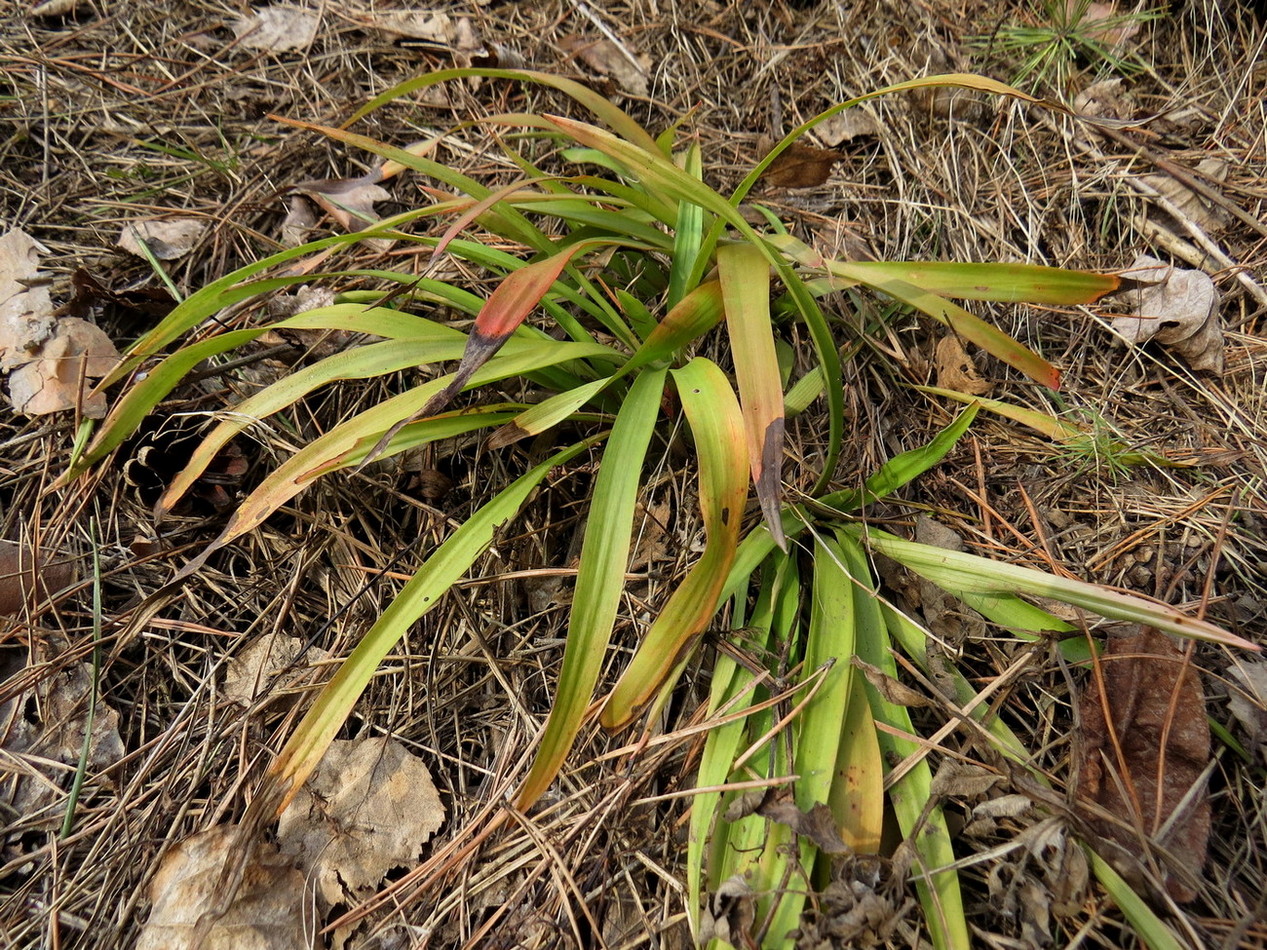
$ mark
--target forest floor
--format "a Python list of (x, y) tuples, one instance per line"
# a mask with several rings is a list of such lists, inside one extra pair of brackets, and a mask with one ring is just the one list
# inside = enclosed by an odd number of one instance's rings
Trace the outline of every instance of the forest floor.
[[(946, 535), (969, 551), (1149, 595), (1267, 644), (1267, 94), (1266, 28), (1250, 6), (1190, 0), (1112, 23), (1063, 25), (1064, 3), (639, 0), (438, 1), (408, 17), (396, 2), (302, 0), (250, 32), (247, 3), (216, 0), (17, 2), (0, 24), (0, 230), (32, 235), (53, 304), (74, 303), (123, 350), (178, 297), (295, 242), (342, 230), (294, 186), (363, 174), (374, 158), (274, 117), (338, 126), (377, 93), (418, 73), (458, 65), (519, 66), (574, 77), (611, 97), (655, 134), (675, 124), (701, 144), (712, 186), (733, 186), (779, 135), (833, 104), (887, 84), (934, 73), (982, 73), (1120, 124), (1083, 126), (1052, 110), (970, 92), (900, 95), (859, 106), (808, 143), (834, 152), (823, 181), (766, 180), (754, 196), (801, 238), (837, 255), (895, 260), (1018, 261), (1119, 272), (1145, 254), (1212, 279), (1219, 303), (1194, 329), (1135, 346), (1114, 331), (1113, 304), (1068, 309), (971, 304), (1063, 370), (1059, 392), (1037, 387), (983, 353), (945, 353), (931, 324), (902, 313), (846, 363), (847, 442), (834, 487), (852, 487), (897, 453), (925, 444), (959, 408), (912, 385), (965, 389), (1067, 420), (1085, 437), (1057, 442), (1016, 421), (983, 412), (956, 450), (883, 509), (891, 529)], [(130, 642), (103, 641), (92, 668), (94, 614), (110, 627), (221, 531), (235, 500), (283, 456), (410, 379), (409, 374), (325, 389), (283, 420), (253, 429), (159, 532), (150, 508), (201, 423), (304, 358), (292, 339), (247, 348), (251, 363), (204, 372), (172, 393), (155, 421), (84, 479), (58, 486), (77, 436), (77, 413), (0, 413), (0, 530), (7, 564), (42, 557), (43, 600), (0, 578), (0, 780), (0, 947), (131, 947), (145, 924), (160, 858), (179, 839), (240, 815), (298, 712), (309, 681), (295, 674), (260, 698), (241, 685), (243, 654), (279, 633), (311, 648), (299, 666), (326, 670), (353, 647), (430, 543), (467, 516), (523, 458), (489, 462), (471, 438), (440, 447), (411, 471), (384, 465), (325, 478), (210, 563)], [(586, 727), (545, 806), (470, 850), (425, 889), (406, 889), (346, 932), (355, 947), (688, 947), (683, 869), (686, 827), (715, 641), (711, 633), (640, 751), (637, 736)], [(394, 737), (427, 763), (446, 816), (430, 847), (478, 838), (499, 798), (524, 778), (557, 678), (583, 493), (563, 481), (544, 490), (481, 563), (393, 652), (358, 705), (343, 738)], [(1213, 818), (1207, 858), (1191, 901), (1152, 896), (1180, 946), (1267, 947), (1266, 676), (1258, 660), (1207, 644), (1194, 652), (1216, 738), (1204, 776)], [(1005, 775), (981, 788), (942, 783), (939, 802), (969, 830), (955, 838), (970, 921), (980, 947), (1140, 945), (1118, 909), (1092, 881), (1061, 900), (1037, 896), (1039, 850), (1008, 846), (1056, 813), (1048, 806), (1008, 810), (1023, 790)], [(887, 594), (947, 643), (975, 686), (1008, 680), (992, 700), (1058, 794), (1072, 795), (1077, 688), (1087, 677), (895, 575)], [(687, 458), (647, 503), (605, 683), (690, 562), (694, 476)], [(354, 130), (402, 146), (494, 112), (580, 111), (563, 97), (499, 80), (461, 81), (373, 113)], [(927, 946), (913, 882), (850, 945)], [(490, 133), (477, 149), (443, 145), (434, 157), (471, 174), (497, 169), (499, 141)], [(363, 244), (339, 266), (415, 271), (418, 252)], [(430, 200), (419, 174), (387, 180), (376, 213), (392, 214)], [(910, 680), (928, 701), (912, 713), (926, 737), (959, 714), (928, 683)], [(145, 220), (162, 224), (159, 260), (122, 248), (119, 239)], [(789, 457), (810, 458), (820, 436), (811, 410), (790, 425)], [(805, 917), (801, 946), (832, 946), (829, 900)], [(967, 749), (952, 728), (929, 755), (935, 770)], [(366, 896), (360, 892), (318, 915), (322, 927)], [(83, 714), (90, 691), (101, 697), (87, 746)], [(79, 761), (88, 768), (76, 805), (67, 800)], [(101, 608), (94, 611), (92, 551), (99, 553)], [(815, 475), (789, 465), (788, 481), (805, 490)]]

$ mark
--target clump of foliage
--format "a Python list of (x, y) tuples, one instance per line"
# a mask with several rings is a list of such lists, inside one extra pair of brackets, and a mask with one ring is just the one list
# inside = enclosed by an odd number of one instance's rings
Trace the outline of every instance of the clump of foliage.
[[(1069, 627), (1021, 596), (1055, 597), (1109, 616), (1229, 642), (1223, 631), (1150, 602), (1033, 571), (919, 545), (869, 526), (855, 515), (940, 461), (973, 419), (975, 403), (925, 448), (894, 458), (857, 490), (832, 490), (845, 429), (839, 337), (846, 323), (824, 312), (819, 300), (840, 288), (868, 289), (947, 326), (1044, 386), (1058, 385), (1055, 367), (952, 299), (1069, 305), (1090, 302), (1118, 287), (1115, 276), (1028, 265), (828, 260), (789, 235), (773, 217), (760, 229), (739, 209), (763, 171), (814, 124), (871, 96), (930, 86), (955, 86), (1031, 100), (1001, 83), (964, 74), (913, 80), (840, 104), (791, 132), (727, 195), (705, 184), (701, 149), (669, 131), (655, 138), (608, 100), (569, 80), (519, 70), (455, 69), (416, 78), (374, 99), (357, 116), (432, 85), (473, 76), (543, 84), (568, 94), (606, 127), (556, 115), (508, 114), (482, 120), (567, 146), (558, 154), (573, 170), (560, 176), (511, 151), (522, 177), (495, 189), (427, 157), (340, 129), (298, 123), (412, 169), (438, 183), (434, 202), (348, 236), (332, 237), (274, 255), (200, 289), (133, 347), (105, 387), (132, 376), (125, 393), (76, 459), (69, 478), (104, 460), (196, 365), (278, 328), (353, 330), (374, 339), (299, 370), (244, 401), (217, 423), (156, 507), (168, 513), (231, 438), (325, 385), (453, 361), (457, 368), (350, 417), (282, 462), (245, 498), (211, 546), (184, 567), (172, 584), (190, 577), (212, 554), (258, 526), (316, 479), (463, 434), (488, 429), (491, 448), (554, 432), (585, 432), (569, 445), (566, 439), (465, 521), (423, 563), (318, 696), (269, 770), (265, 788), (250, 807), (259, 822), (275, 813), (311, 772), (387, 652), (471, 567), (551, 470), (600, 445), (555, 703), (516, 803), (529, 809), (557, 776), (592, 701), (623, 588), (636, 506), (662, 441), (652, 436), (684, 421), (693, 445), (706, 543), (693, 568), (657, 611), (640, 647), (600, 707), (603, 726), (623, 729), (664, 694), (723, 605), (759, 645), (782, 643), (800, 665), (790, 737), (774, 741), (769, 681), (720, 657), (713, 678), (711, 709), (745, 710), (708, 736), (699, 783), (716, 789), (737, 778), (798, 775), (791, 792), (800, 809), (828, 808), (844, 841), (859, 851), (879, 849), (887, 801), (918, 856), (918, 887), (935, 946), (967, 946), (968, 935), (948, 833), (938, 807), (927, 808), (931, 778), (906, 709), (886, 699), (850, 660), (895, 677), (894, 646), (919, 665), (926, 661), (922, 631), (878, 599), (867, 550), (892, 557), (1021, 636)], [(819, 857), (816, 844), (759, 818), (719, 819), (722, 791), (700, 793), (692, 813), (689, 864), (693, 914), (702, 891), (740, 874), (759, 895), (760, 932), (775, 946), (797, 924)], [(333, 273), (377, 277), (396, 288), (392, 295), (346, 290), (332, 304), (282, 320), (195, 337), (160, 359), (166, 348), (222, 310), (312, 278), (305, 273), (267, 276), (293, 261), (337, 251), (369, 236), (415, 243), (497, 276), (487, 300), (457, 282), (386, 271)], [(827, 448), (811, 499), (788, 505), (781, 496), (785, 416), (822, 399)], [(480, 390), (516, 377), (552, 394), (532, 405), (480, 400)], [(784, 380), (779, 353), (794, 347), (802, 326), (812, 345), (812, 368), (796, 381)], [(734, 378), (695, 348), (723, 323)], [(413, 304), (437, 305), (472, 320), (470, 332), (409, 311)], [(408, 224), (447, 219), (442, 236), (413, 234)], [(1023, 761), (1019, 742), (995, 722), (1000, 748)], [(553, 337), (526, 319), (539, 312), (561, 332)], [(752, 485), (762, 518), (744, 515)], [(472, 394), (467, 409), (450, 406), (460, 391)], [(966, 708), (974, 691), (960, 678)]]
[(1160, 18), (1166, 12), (1160, 7), (1149, 9), (1139, 7), (1119, 12), (1110, 5), (1089, 0), (1044, 0), (1034, 4), (1030, 23), (1005, 23), (992, 35), (973, 38), (977, 47), (995, 52), (1009, 60), (1019, 61), (1012, 79), (1013, 84), (1038, 90), (1049, 84), (1059, 91), (1065, 92), (1080, 66), (1085, 65), (1096, 73), (1108, 72), (1127, 75), (1144, 71), (1148, 66), (1137, 54), (1126, 49), (1127, 42), (1143, 24)]

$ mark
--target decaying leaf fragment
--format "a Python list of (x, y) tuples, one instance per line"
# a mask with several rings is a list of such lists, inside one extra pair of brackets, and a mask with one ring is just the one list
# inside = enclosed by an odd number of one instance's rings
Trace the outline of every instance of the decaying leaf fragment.
[(809, 839), (822, 852), (828, 854), (839, 854), (848, 853), (852, 850), (843, 839), (830, 808), (822, 802), (815, 803), (809, 811), (802, 810), (794, 801), (789, 791), (767, 795), (757, 811), (763, 818), (789, 826), (798, 836)]
[(281, 816), (277, 837), (284, 853), (295, 856), (316, 884), (318, 893), (330, 906), (372, 894), (392, 868), (413, 866), (418, 860), (425, 844), (444, 821), (444, 809), (426, 766), (399, 743), (389, 738), (333, 742), (315, 771)]
[(201, 218), (185, 216), (127, 222), (122, 229), (116, 244), (121, 248), (143, 259), (147, 256), (141, 246), (142, 242), (155, 257), (161, 260), (175, 260), (188, 253), (206, 231), (207, 223)]
[(609, 39), (572, 35), (561, 38), (559, 44), (564, 50), (573, 54), (598, 74), (612, 77), (621, 89), (636, 96), (646, 96), (649, 91), (647, 72), (651, 59), (644, 54), (636, 56)]
[(249, 706), (266, 693), (274, 693), (293, 685), (312, 664), (324, 660), (328, 655), (325, 651), (315, 648), (297, 665), (296, 660), (303, 654), (305, 645), (302, 639), (273, 632), (261, 636), (242, 651), (228, 660), (223, 689), (226, 700)]
[(1139, 288), (1126, 292), (1132, 314), (1115, 316), (1112, 321), (1113, 329), (1131, 343), (1141, 344), (1154, 339), (1180, 356), (1194, 369), (1221, 373), (1224, 365), (1224, 336), (1219, 311), (1220, 298), (1212, 280), (1201, 271), (1175, 268), (1142, 253), (1121, 276), (1137, 283)]
[(56, 324), (48, 284), (39, 273), (40, 254), (48, 251), (23, 230), (13, 229), (0, 236), (0, 370), (8, 371), (34, 358), (43, 342), (53, 334)]
[(1233, 682), (1229, 691), (1229, 709), (1245, 730), (1249, 745), (1257, 750), (1261, 759), (1267, 762), (1267, 661), (1241, 661), (1229, 671)]
[(1204, 774), (1210, 758), (1210, 738), (1201, 679), (1176, 642), (1153, 628), (1145, 628), (1135, 636), (1109, 638), (1099, 665), (1103, 675), (1102, 685), (1094, 678), (1085, 685), (1080, 702), (1078, 800), (1092, 828), (1122, 849), (1118, 856), (1135, 865), (1151, 844), (1168, 853), (1174, 861), (1159, 862), (1168, 893), (1177, 901), (1195, 898), (1195, 877), (1205, 862), (1211, 819)]
[(456, 31), (453, 18), (442, 12), (436, 12), (416, 10), (396, 10), (394, 11), (369, 11), (368, 15), (374, 29), (393, 37), (401, 37), (432, 42), (438, 44), (452, 44), (456, 38)]
[(825, 120), (815, 127), (814, 131), (818, 138), (828, 147), (833, 148), (859, 137), (878, 135), (881, 129), (873, 115), (860, 107), (854, 107), (846, 110)]
[(69, 584), (74, 578), (74, 569), (67, 563), (50, 563), (48, 557), (38, 552), (30, 545), (7, 540), (0, 540), (0, 616), (16, 615)]
[[(62, 665), (51, 674), (40, 670), (33, 685), (0, 706), (0, 809), (28, 821), (60, 823), (64, 813), (64, 797), (71, 784), (89, 728), (89, 704), (93, 682), (91, 666), (82, 662), (63, 663), (58, 658), (67, 646), (53, 631), (37, 630), (32, 639), (29, 664), (24, 662), (25, 651), (7, 648), (0, 653), (0, 681), (34, 672), (36, 667)], [(118, 762), (125, 754), (118, 728), (119, 714), (99, 698), (92, 713), (86, 765), (90, 776)]]
[(16, 411), (35, 416), (75, 408), (90, 418), (99, 418), (106, 413), (105, 395), (91, 392), (92, 382), (112, 371), (120, 356), (107, 336), (93, 324), (77, 317), (55, 317), (46, 282), (38, 272), (41, 246), (28, 235), (16, 229), (0, 237), (0, 370), (10, 371), (9, 398)]
[(937, 375), (937, 387), (951, 389), (971, 395), (986, 395), (992, 391), (993, 383), (981, 374), (974, 360), (957, 336), (951, 334), (941, 338), (936, 345), (934, 357)]
[(233, 25), (233, 30), (241, 45), (247, 48), (278, 52), (304, 49), (311, 45), (315, 39), (320, 22), (319, 12), (283, 3), (265, 7), (239, 19)]
[[(391, 197), (390, 193), (378, 183), (385, 179), (381, 167), (372, 170), (362, 177), (348, 179), (333, 179), (306, 181), (293, 186), (291, 190), (316, 204), (334, 219), (346, 232), (358, 232), (379, 221), (381, 216), (375, 211), (374, 205)], [(298, 229), (310, 227), (296, 208), (296, 198), (292, 198), (291, 209), (282, 228), (288, 240), (296, 240)], [(392, 243), (391, 239), (375, 238), (365, 242), (378, 251), (386, 250)], [(307, 238), (299, 237), (296, 244)]]
[[(237, 896), (224, 914), (212, 925), (201, 947), (205, 950), (306, 950), (314, 945), (304, 877), (271, 844), (261, 843), (246, 870)], [(150, 885), (151, 914), (136, 945), (137, 950), (192, 950), (198, 921), (220, 900), (220, 872), (242, 844), (234, 826), (218, 826), (185, 839), (166, 854)]]
[[(1171, 206), (1183, 219), (1206, 231), (1218, 228), (1228, 221), (1229, 215), (1224, 209), (1213, 203), (1168, 173), (1142, 177), (1143, 182), (1169, 201)], [(1217, 157), (1209, 157), (1196, 164), (1196, 172), (1202, 177), (1216, 181), (1223, 181), (1227, 178), (1229, 167), (1227, 162)]]
[[(814, 187), (824, 184), (830, 176), (834, 165), (846, 156), (838, 151), (793, 143), (776, 157), (760, 178), (767, 185), (778, 188), (795, 188)], [(758, 150), (764, 155), (777, 143), (772, 139), (764, 137), (758, 143)]]

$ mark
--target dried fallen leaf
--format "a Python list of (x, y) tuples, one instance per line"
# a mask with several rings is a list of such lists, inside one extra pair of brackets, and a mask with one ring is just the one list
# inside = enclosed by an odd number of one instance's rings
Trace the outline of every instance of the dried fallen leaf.
[(315, 882), (319, 894), (331, 905), (371, 895), (392, 868), (416, 864), (426, 843), (443, 822), (445, 811), (426, 767), (393, 738), (372, 738), (363, 740), (334, 742), (317, 768), (281, 816), (277, 837), (284, 853), (294, 855)]
[(736, 874), (721, 883), (714, 894), (710, 896), (707, 907), (700, 913), (699, 945), (708, 946), (712, 940), (719, 940), (736, 947), (750, 946), (756, 918), (757, 895), (741, 874)]
[(397, 10), (395, 11), (376, 11), (371, 13), (373, 28), (392, 37), (422, 40), (444, 45), (452, 45), (456, 37), (456, 31), (453, 19), (445, 13), (410, 10)]
[(1199, 873), (1205, 862), (1211, 817), (1204, 773), (1210, 758), (1210, 738), (1200, 677), (1173, 639), (1149, 627), (1135, 636), (1109, 638), (1099, 665), (1104, 683), (1087, 682), (1080, 701), (1078, 795), (1090, 826), (1122, 850), (1105, 856), (1126, 859), (1128, 880), (1150, 841), (1176, 859), (1162, 870), (1167, 890), (1176, 901), (1188, 901), (1197, 895), (1191, 878), (1176, 869)]
[(1085, 0), (1066, 0), (1066, 20), (1077, 20), (1077, 28), (1080, 34), (1110, 47), (1122, 47), (1139, 32), (1141, 21), (1137, 18), (1119, 14), (1116, 2), (1097, 2), (1085, 3)]
[(651, 62), (646, 55), (636, 56), (610, 40), (569, 34), (558, 41), (563, 50), (576, 56), (591, 69), (598, 74), (611, 77), (621, 89), (636, 96), (646, 96), (649, 91), (647, 72)]
[(34, 358), (40, 347), (52, 334), (56, 323), (47, 282), (39, 273), (39, 255), (49, 251), (20, 229), (12, 229), (0, 237), (0, 370), (9, 370)]
[[(33, 685), (0, 706), (0, 805), (28, 819), (42, 818), (60, 823), (65, 810), (60, 801), (69, 787), (84, 748), (93, 678), (90, 664), (71, 663), (50, 674), (41, 672)], [(99, 698), (94, 708), (86, 764), (90, 776), (120, 761), (125, 752), (118, 728), (119, 714)], [(27, 672), (62, 663), (58, 658), (67, 645), (53, 631), (37, 630), (32, 638)], [(8, 670), (15, 679), (24, 672), (20, 661), (15, 669)], [(1, 656), (10, 661), (19, 653), (6, 649)], [(93, 779), (108, 785), (106, 779)]]
[[(916, 577), (916, 585), (920, 604), (926, 627), (939, 639), (952, 645), (983, 638), (986, 632), (986, 623), (981, 615), (935, 584), (921, 577)], [(964, 551), (964, 541), (955, 531), (926, 515), (917, 515), (916, 520), (916, 542), (953, 551)]]
[(29, 11), (28, 15), (34, 17), (45, 17), (49, 18), (73, 14), (80, 0), (46, 0)]
[(289, 637), (279, 633), (268, 633), (258, 638), (239, 654), (229, 659), (226, 670), (223, 693), (227, 700), (249, 706), (264, 693), (275, 693), (294, 683), (311, 664), (322, 661), (329, 655), (325, 652), (314, 648), (301, 664), (296, 665), (295, 661), (304, 651), (304, 641), (297, 637)]
[(872, 114), (860, 107), (854, 107), (830, 117), (814, 127), (814, 132), (823, 143), (830, 148), (834, 148), (844, 143), (863, 136), (877, 136), (880, 130), (878, 124)]
[[(776, 158), (761, 176), (761, 180), (770, 186), (778, 188), (798, 188), (819, 186), (827, 181), (835, 164), (845, 157), (837, 151), (793, 143)], [(777, 144), (767, 136), (758, 141), (758, 151), (764, 154)]]
[(74, 570), (69, 563), (49, 563), (46, 557), (37, 554), (29, 545), (7, 540), (0, 540), (0, 616), (10, 616), (19, 613), (55, 592), (69, 585), (74, 578)]
[(944, 389), (951, 389), (971, 395), (986, 395), (992, 391), (993, 383), (982, 376), (975, 362), (958, 337), (952, 334), (941, 338), (936, 345), (934, 358), (937, 375), (937, 386)]
[(172, 217), (162, 219), (131, 221), (124, 224), (116, 244), (124, 250), (143, 258), (147, 256), (141, 246), (142, 242), (158, 260), (175, 260), (187, 254), (202, 236), (207, 228), (204, 219), (192, 217)]
[[(212, 925), (202, 946), (203, 950), (308, 950), (313, 946), (304, 876), (270, 844), (261, 843), (244, 872), (239, 894), (224, 914)], [(242, 844), (233, 826), (217, 826), (185, 839), (165, 854), (148, 890), (153, 910), (135, 946), (137, 950), (193, 950), (196, 926), (203, 914), (213, 909), (220, 898), (219, 883), (222, 870)]]
[(306, 242), (310, 231), (314, 228), (317, 222), (317, 215), (313, 212), (312, 202), (300, 195), (292, 195), (287, 202), (287, 214), (281, 225), (281, 243), (287, 247), (296, 247)]
[(160, 287), (140, 287), (117, 292), (105, 286), (82, 267), (72, 273), (73, 296), (58, 313), (89, 320), (99, 313), (108, 313), (118, 319), (151, 326), (168, 315), (177, 304), (167, 290)]
[(376, 170), (364, 176), (352, 179), (329, 179), (303, 182), (293, 186), (292, 190), (309, 197), (333, 217), (346, 231), (353, 232), (361, 230), (381, 219), (374, 209), (374, 203), (389, 199), (391, 194), (378, 184), (382, 174)]
[(807, 812), (799, 808), (792, 799), (789, 792), (768, 796), (757, 811), (765, 819), (789, 826), (797, 835), (807, 838), (823, 852), (829, 854), (839, 854), (848, 853), (852, 850), (842, 838), (831, 810), (825, 803), (818, 802)]
[(833, 859), (830, 883), (815, 900), (808, 903), (798, 927), (802, 933), (795, 946), (803, 948), (877, 947), (889, 945), (893, 934), (913, 902), (903, 903), (902, 881), (895, 873), (895, 865), (880, 856), (866, 854), (852, 854)]
[(1242, 661), (1229, 671), (1240, 683), (1229, 690), (1229, 709), (1245, 730), (1250, 746), (1257, 750), (1261, 759), (1267, 762), (1267, 661)]
[(1112, 328), (1129, 342), (1139, 344), (1155, 339), (1181, 356), (1194, 369), (1221, 373), (1224, 365), (1224, 336), (1219, 311), (1219, 295), (1211, 279), (1200, 271), (1171, 267), (1142, 253), (1122, 275), (1139, 285), (1126, 293), (1132, 314), (1114, 316)]
[[(1229, 216), (1225, 209), (1211, 202), (1174, 177), (1168, 174), (1143, 176), (1142, 181), (1168, 200), (1182, 219), (1205, 231), (1217, 229), (1228, 222)], [(1226, 180), (1228, 172), (1228, 163), (1219, 157), (1211, 157), (1203, 160), (1195, 167), (1199, 177), (1220, 181)]]
[(862, 671), (867, 680), (887, 703), (915, 708), (931, 705), (928, 697), (906, 686), (896, 679), (890, 676), (878, 667), (868, 663), (857, 656), (852, 656), (851, 661), (854, 666)]
[(256, 11), (252, 14), (238, 19), (233, 25), (234, 34), (243, 47), (277, 52), (290, 50), (305, 49), (315, 40), (320, 21), (320, 15), (317, 11), (286, 4), (276, 4)]
[(69, 317), (57, 321), (53, 335), (40, 349), (38, 358), (14, 370), (10, 376), (10, 398), (16, 411), (30, 415), (41, 415), (75, 408), (89, 418), (103, 418), (107, 408), (105, 394), (89, 392), (93, 381), (106, 375), (118, 364), (119, 353), (105, 333), (95, 326), (79, 318)]
[(97, 327), (78, 317), (55, 318), (46, 284), (38, 273), (39, 255), (43, 248), (22, 231), (12, 230), (0, 238), (0, 370), (10, 370), (9, 397), (16, 410), (34, 416), (78, 407), (88, 417), (98, 418), (106, 413), (105, 395), (88, 393), (92, 380), (106, 375), (117, 363), (119, 356), (112, 343)]
[(1133, 105), (1126, 99), (1121, 78), (1111, 78), (1094, 83), (1077, 94), (1074, 103), (1074, 110), (1077, 114), (1094, 118), (1125, 119), (1133, 112)]

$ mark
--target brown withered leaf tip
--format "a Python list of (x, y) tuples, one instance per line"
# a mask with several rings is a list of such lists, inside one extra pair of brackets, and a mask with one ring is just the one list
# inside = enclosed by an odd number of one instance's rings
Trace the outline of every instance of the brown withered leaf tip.
[(1145, 628), (1136, 636), (1109, 638), (1101, 663), (1103, 689), (1094, 678), (1085, 684), (1080, 702), (1080, 764), (1076, 791), (1080, 806), (1093, 829), (1122, 850), (1115, 863), (1138, 864), (1147, 846), (1140, 833), (1174, 861), (1159, 861), (1168, 893), (1179, 902), (1196, 898), (1195, 882), (1205, 862), (1212, 818), (1207, 790), (1199, 786), (1210, 758), (1210, 738), (1201, 679), (1176, 642), (1153, 628)]
[[(761, 180), (768, 185), (777, 188), (801, 188), (814, 187), (824, 184), (829, 177), (835, 164), (845, 157), (838, 151), (793, 143), (775, 159), (761, 176)], [(772, 139), (764, 137), (758, 143), (759, 152), (764, 155), (777, 143)]]

